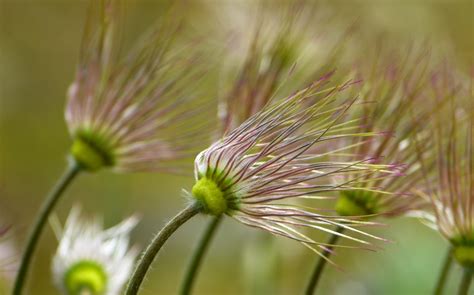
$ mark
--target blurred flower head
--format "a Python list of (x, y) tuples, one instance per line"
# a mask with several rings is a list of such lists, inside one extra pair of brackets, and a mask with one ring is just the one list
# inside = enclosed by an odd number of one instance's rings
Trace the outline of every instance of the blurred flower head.
[(352, 116), (362, 118), (360, 128), (372, 130), (376, 132), (384, 132), (388, 135), (370, 138), (354, 137), (346, 137), (341, 141), (340, 158), (353, 157), (364, 157), (371, 156), (383, 159), (387, 162), (397, 164), (398, 177), (387, 177), (383, 173), (372, 175), (365, 181), (360, 181), (358, 186), (364, 190), (342, 191), (335, 208), (340, 215), (381, 215), (387, 217), (398, 216), (421, 208), (424, 203), (411, 192), (412, 188), (420, 184), (423, 178), (417, 158), (417, 148), (420, 152), (430, 147), (424, 142), (415, 146), (412, 137), (423, 131), (424, 122), (435, 113), (438, 107), (437, 103), (430, 104), (421, 93), (429, 82), (428, 71), (428, 65), (430, 61), (428, 49), (413, 47), (407, 49), (389, 52), (379, 48), (371, 63), (358, 65), (355, 69), (356, 76), (363, 81), (360, 93), (361, 108), (352, 108)]
[(212, 121), (207, 114), (213, 109), (199, 98), (197, 88), (203, 75), (196, 63), (199, 59), (192, 49), (197, 46), (183, 45), (174, 51), (176, 33), (181, 28), (176, 22), (174, 14), (162, 21), (167, 25), (162, 25), (144, 36), (135, 49), (131, 51), (127, 58), (120, 58), (118, 35), (118, 20), (120, 13), (120, 2), (115, 0), (91, 1), (80, 52), (80, 56), (75, 79), (68, 91), (68, 100), (65, 115), (68, 127), (73, 140), (72, 155), (76, 162), (84, 169), (92, 171), (105, 167), (110, 167), (117, 171), (178, 171), (176, 161), (194, 155), (194, 149), (199, 150), (199, 144), (205, 144), (205, 133), (201, 130)]
[[(249, 226), (262, 229), (275, 234), (299, 241), (317, 253), (325, 248), (324, 244), (315, 241), (301, 232), (301, 228), (310, 228), (332, 233), (331, 227), (338, 225), (347, 229), (349, 234), (340, 235), (364, 244), (371, 243), (354, 237), (350, 233), (354, 233), (377, 238), (350, 226), (364, 224), (360, 220), (320, 214), (320, 209), (294, 204), (298, 200), (314, 200), (331, 198), (329, 193), (350, 190), (357, 187), (359, 179), (380, 170), (388, 174), (392, 173), (391, 166), (374, 164), (372, 158), (364, 158), (351, 162), (339, 162), (326, 160), (331, 153), (317, 147), (347, 136), (375, 136), (371, 133), (361, 133), (351, 132), (356, 128), (356, 120), (345, 121), (341, 119), (355, 100), (350, 99), (339, 105), (334, 102), (352, 82), (326, 89), (327, 79), (321, 79), (309, 87), (266, 107), (198, 155), (195, 161), (195, 173), (196, 183), (192, 190), (192, 195), (201, 205), (205, 213), (216, 215), (226, 214)], [(340, 182), (334, 181), (345, 175), (351, 175), (350, 179)]]
[(111, 228), (104, 230), (100, 221), (96, 219), (87, 221), (80, 218), (80, 209), (76, 207), (71, 212), (68, 218), (56, 253), (53, 260), (53, 272), (56, 286), (65, 294), (82, 294), (81, 292), (88, 294), (101, 294), (116, 295), (121, 294), (123, 286), (127, 281), (133, 269), (135, 259), (138, 253), (135, 249), (129, 249), (129, 236), (131, 231), (137, 223), (137, 219), (132, 217)]
[[(226, 69), (232, 75), (230, 90), (225, 92), (219, 103), (219, 116), (221, 120), (221, 133), (228, 132), (237, 127), (252, 115), (258, 112), (274, 97), (281, 94), (285, 96), (314, 80), (335, 66), (333, 57), (338, 56), (340, 52), (339, 47), (343, 38), (339, 32), (322, 16), (324, 9), (313, 3), (278, 3), (261, 1), (257, 3), (240, 3), (241, 5), (230, 4), (230, 14), (226, 13), (225, 5), (218, 13), (231, 19), (225, 23), (230, 26), (228, 35), (232, 36), (229, 45), (228, 55), (225, 61), (228, 65)], [(327, 34), (334, 38), (322, 37), (322, 27), (327, 28)], [(240, 6), (246, 7), (241, 15), (239, 10)], [(257, 15), (247, 13), (254, 10)]]
[(425, 177), (425, 187), (417, 191), (418, 195), (431, 204), (431, 210), (422, 215), (427, 219), (429, 225), (437, 230), (452, 244), (454, 256), (460, 264), (466, 267), (474, 268), (474, 109), (472, 87), (472, 81), (468, 81), (466, 88), (465, 79), (458, 75), (451, 76), (452, 73), (444, 72), (433, 76), (433, 85), (431, 94), (438, 100), (447, 100), (444, 110), (435, 116), (430, 125), (430, 143), (433, 149), (428, 153), (418, 153)]
[(276, 89), (285, 73), (288, 74), (293, 60), (291, 49), (286, 39), (287, 30), (282, 28), (281, 35), (276, 39), (271, 41), (272, 45), (268, 53), (263, 49), (260, 39), (259, 32), (257, 31), (248, 50), (248, 54), (232, 88), (220, 103), (220, 115), (223, 133), (232, 130), (237, 127), (252, 115), (261, 110), (270, 100), (275, 93)]

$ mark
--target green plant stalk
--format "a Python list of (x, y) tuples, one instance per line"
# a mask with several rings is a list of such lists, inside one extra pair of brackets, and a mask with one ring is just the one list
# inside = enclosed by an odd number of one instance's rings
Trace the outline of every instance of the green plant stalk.
[(460, 285), (458, 293), (460, 295), (467, 295), (468, 293), (472, 278), (472, 272), (470, 269), (466, 268), (465, 267), (463, 274), (460, 284)]
[(446, 281), (450, 271), (453, 259), (452, 250), (450, 246), (446, 254), (439, 277), (437, 283), (434, 293), (436, 295), (441, 295), (443, 292)]
[(186, 295), (191, 294), (191, 291), (198, 272), (203, 259), (215, 233), (222, 219), (222, 215), (216, 216), (218, 217), (213, 217), (208, 224), (204, 233), (198, 243), (197, 247), (194, 251), (192, 255), (191, 259), (186, 271), (185, 276), (182, 282), (180, 293), (182, 295)]
[(43, 230), (50, 215), (58, 201), (66, 189), (82, 169), (74, 162), (69, 165), (63, 175), (54, 187), (43, 203), (27, 241), (26, 247), (23, 254), (17, 276), (16, 277), (13, 290), (13, 295), (21, 295), (24, 287), (27, 274), (36, 248)]
[[(340, 236), (336, 234), (332, 234), (330, 238), (327, 243), (327, 248), (329, 249), (323, 251), (322, 254), (326, 259), (325, 259), (322, 257), (319, 258), (311, 276), (305, 292), (306, 295), (310, 295), (314, 294), (322, 274), (327, 263), (327, 258), (329, 258), (331, 254), (330, 250), (331, 251), (337, 243), (340, 237)], [(335, 231), (338, 233), (342, 233), (344, 231), (344, 227), (338, 226)]]
[(161, 230), (153, 239), (144, 252), (139, 260), (135, 269), (128, 283), (127, 289), (125, 294), (129, 295), (133, 295), (137, 294), (149, 268), (162, 247), (168, 239), (177, 229), (191, 218), (201, 211), (201, 206), (195, 201), (180, 212), (164, 226)]

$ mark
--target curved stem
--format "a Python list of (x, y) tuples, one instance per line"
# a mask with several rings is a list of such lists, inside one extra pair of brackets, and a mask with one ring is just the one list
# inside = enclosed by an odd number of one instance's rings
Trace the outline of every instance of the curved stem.
[(190, 294), (200, 266), (204, 256), (217, 229), (222, 219), (222, 215), (219, 216), (213, 218), (208, 224), (206, 229), (198, 244), (197, 248), (194, 251), (191, 260), (189, 264), (183, 281), (181, 286), (180, 295), (186, 295)]
[(444, 287), (451, 268), (452, 263), (453, 259), (452, 252), (452, 248), (450, 247), (447, 252), (442, 267), (437, 283), (436, 288), (434, 292), (435, 295), (441, 295), (443, 292)]
[(79, 166), (75, 163), (69, 165), (65, 172), (43, 203), (27, 241), (26, 247), (23, 254), (19, 269), (14, 285), (13, 294), (16, 295), (21, 295), (32, 258), (42, 232), (50, 214), (64, 191), (81, 170)]
[(464, 269), (464, 270), (458, 293), (460, 295), (467, 295), (468, 293), (472, 278), (472, 272), (468, 269)]
[(172, 234), (182, 225), (200, 211), (200, 207), (197, 203), (193, 203), (180, 212), (164, 226), (161, 230), (153, 239), (151, 243), (150, 243), (138, 262), (136, 267), (129, 281), (126, 292), (127, 295), (133, 295), (137, 294), (147, 272), (161, 248)]
[[(327, 260), (325, 260), (331, 256), (331, 251), (337, 243), (340, 237), (340, 236), (336, 234), (332, 234), (327, 244), (328, 244), (327, 249), (322, 252), (322, 254), (326, 259), (325, 259), (322, 257), (319, 258), (306, 289), (305, 294), (308, 295), (312, 295), (315, 291), (326, 264), (327, 264)], [(342, 233), (345, 228), (338, 226), (335, 231), (338, 233)]]

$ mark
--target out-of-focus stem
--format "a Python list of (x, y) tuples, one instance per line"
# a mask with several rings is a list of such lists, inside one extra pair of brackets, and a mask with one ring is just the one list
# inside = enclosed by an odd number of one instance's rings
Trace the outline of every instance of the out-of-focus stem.
[(14, 285), (13, 294), (18, 295), (22, 294), (26, 278), (33, 255), (47, 220), (64, 191), (81, 170), (80, 166), (73, 162), (68, 167), (53, 189), (44, 201), (35, 222), (32, 230), (28, 238), (26, 246), (21, 261), (19, 269)]
[(194, 251), (191, 259), (185, 274), (185, 276), (181, 286), (180, 295), (186, 295), (190, 294), (202, 261), (205, 254), (220, 223), (222, 219), (222, 215), (219, 216), (211, 218), (213, 219), (209, 223), (195, 250)]
[(452, 262), (453, 261), (452, 248), (450, 247), (447, 252), (442, 267), (441, 272), (440, 272), (436, 287), (434, 294), (437, 295), (441, 295), (443, 292), (444, 287), (451, 268)]
[[(305, 294), (310, 295), (314, 294), (326, 264), (327, 264), (327, 259), (331, 256), (331, 251), (337, 243), (340, 237), (340, 236), (336, 234), (332, 234), (327, 244), (328, 244), (327, 249), (322, 252), (322, 254), (326, 259), (322, 257), (319, 258), (317, 263), (312, 274), (309, 282), (307, 286)], [(344, 230), (344, 228), (339, 226), (335, 229), (337, 233), (342, 233)]]
[(464, 271), (460, 284), (459, 290), (458, 293), (460, 295), (467, 295), (468, 293), (472, 278), (472, 271), (469, 269), (465, 268)]

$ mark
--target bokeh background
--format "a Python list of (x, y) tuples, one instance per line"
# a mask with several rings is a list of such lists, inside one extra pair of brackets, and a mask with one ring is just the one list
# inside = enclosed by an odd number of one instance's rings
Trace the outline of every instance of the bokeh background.
[[(64, 168), (70, 142), (63, 116), (66, 90), (73, 77), (88, 1), (68, 0), (0, 0), (0, 221), (13, 227), (5, 241), (15, 250), (20, 252), (28, 229), (43, 198)], [(303, 290), (310, 271), (317, 257), (297, 243), (262, 235), (227, 218), (210, 250), (197, 284), (195, 294), (298, 294)], [(334, 261), (343, 266), (344, 272), (331, 268), (325, 273), (320, 294), (429, 294), (433, 288), (447, 245), (439, 235), (414, 219), (398, 219), (372, 231), (394, 241), (378, 253), (340, 250)], [(433, 49), (448, 53), (462, 66), (470, 67), (474, 54), (474, 1), (342, 0), (338, 1), (321, 1), (316, 4), (330, 14), (330, 20), (316, 28), (327, 33), (334, 29), (334, 23), (349, 25), (357, 21), (361, 37), (387, 33), (397, 42), (427, 41)], [(55, 212), (62, 224), (73, 204), (80, 204), (88, 215), (102, 214), (105, 225), (112, 225), (132, 214), (139, 214), (142, 220), (133, 234), (133, 242), (143, 248), (158, 229), (183, 206), (182, 188), (191, 189), (193, 177), (156, 174), (135, 174), (119, 175), (103, 171), (93, 175), (83, 174), (70, 188)], [(179, 230), (161, 253), (148, 277), (142, 294), (175, 294), (187, 260), (206, 220), (205, 216), (198, 217)], [(211, 46), (218, 46), (226, 31), (241, 13), (256, 17), (253, 1), (214, 0), (210, 1), (188, 1), (182, 8), (192, 32), (209, 37)], [(30, 277), (30, 294), (58, 294), (51, 281), (50, 263), (58, 241), (49, 227), (41, 241)], [(125, 30), (126, 42), (130, 43), (162, 14), (166, 1), (137, 0), (127, 2)], [(454, 292), (460, 270), (455, 268), (448, 292)], [(352, 41), (364, 48), (372, 48), (370, 37)], [(9, 261), (0, 274), (6, 276), (15, 266)], [(253, 29), (242, 22), (237, 24), (244, 33)], [(215, 78), (216, 88), (223, 82)], [(275, 6), (288, 2), (273, 1)], [(210, 93), (219, 93), (219, 89), (210, 89)], [(8, 279), (3, 279), (3, 285), (8, 285)]]

